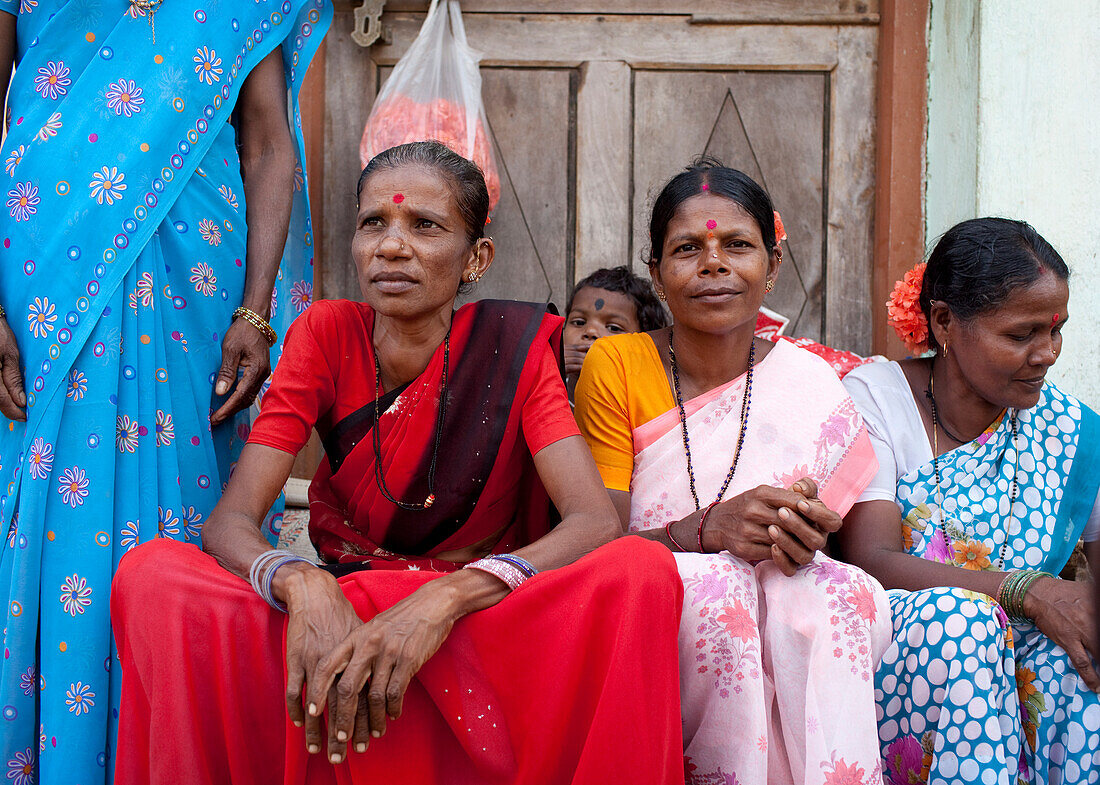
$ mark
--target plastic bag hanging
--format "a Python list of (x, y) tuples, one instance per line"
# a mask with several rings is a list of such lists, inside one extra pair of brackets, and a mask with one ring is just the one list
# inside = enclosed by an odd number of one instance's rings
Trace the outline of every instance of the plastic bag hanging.
[(500, 196), (500, 184), (490, 144), (481, 93), (481, 79), (478, 65), (482, 54), (468, 47), (458, 0), (432, 0), (427, 16), (416, 38), (397, 64), (375, 100), (361, 140), (360, 157), (363, 166), (379, 152), (397, 145), (415, 141), (436, 140), (477, 164), (484, 174), (489, 193), (490, 211), (496, 207)]

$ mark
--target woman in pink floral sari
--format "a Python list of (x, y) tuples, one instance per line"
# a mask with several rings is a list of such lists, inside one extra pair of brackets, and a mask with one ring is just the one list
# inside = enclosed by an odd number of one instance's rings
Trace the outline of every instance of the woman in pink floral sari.
[(679, 636), (685, 765), (688, 783), (788, 783), (846, 785), (881, 782), (873, 675), (891, 634), (889, 606), (880, 584), (863, 572), (819, 553), (878, 466), (869, 439), (853, 403), (826, 362), (790, 344), (753, 340), (756, 313), (776, 276), (782, 253), (776, 231), (781, 226), (766, 193), (743, 173), (704, 160), (672, 179), (657, 198), (650, 226), (651, 276), (674, 317), (673, 328), (599, 339), (587, 355), (576, 390), (576, 415), (625, 527), (673, 549), (686, 590)]

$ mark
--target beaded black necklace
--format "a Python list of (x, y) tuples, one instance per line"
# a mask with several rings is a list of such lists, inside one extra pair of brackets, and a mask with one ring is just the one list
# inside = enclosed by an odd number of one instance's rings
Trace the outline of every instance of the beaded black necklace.
[[(933, 425), (933, 466), (937, 494), (938, 522), (940, 532), (946, 543), (948, 540), (943, 509), (944, 500), (941, 485), (941, 476), (938, 463), (938, 430), (942, 429), (954, 440), (962, 444), (967, 443), (953, 435), (943, 426), (938, 416), (938, 411), (934, 394), (934, 374), (930, 372), (929, 385), (925, 392), (925, 396), (929, 399)], [(1006, 551), (1015, 520), (1014, 506), (1018, 496), (1019, 453), (1017, 440), (1018, 432), (1018, 417), (1016, 411), (1010, 411), (1009, 414), (1013, 448), (1015, 455), (1015, 467), (1013, 475), (1009, 501), (1009, 517), (1004, 540), (1000, 548), (996, 566), (999, 571), (1003, 571)], [(963, 532), (969, 537), (971, 533), (968, 529)]]
[(422, 503), (411, 503), (398, 500), (391, 495), (385, 483), (382, 466), (379, 399), (382, 393), (381, 386), (381, 371), (377, 351), (374, 354), (375, 376), (375, 422), (372, 431), (376, 481), (381, 492), (386, 499), (400, 508), (407, 510), (418, 510), (430, 508), (435, 502), (434, 486), (436, 467), (445, 415), (447, 396), (447, 386), (449, 363), (449, 341), (450, 333), (449, 328), (444, 341), (444, 356), (439, 399), (439, 411), (435, 431), (433, 448), (428, 473), (428, 495)]
[[(683, 443), (686, 457), (690, 491), (694, 501), (696, 510), (701, 509), (694, 478), (689, 438), (686, 421), (686, 417), (679, 380), (678, 369), (673, 343), (673, 329), (670, 327), (668, 347), (676, 402), (679, 414)], [(721, 501), (736, 471), (747, 428), (747, 422), (751, 401), (751, 392), (754, 366), (755, 346), (753, 341), (750, 345), (747, 375), (742, 400), (740, 429), (730, 469), (714, 502)]]

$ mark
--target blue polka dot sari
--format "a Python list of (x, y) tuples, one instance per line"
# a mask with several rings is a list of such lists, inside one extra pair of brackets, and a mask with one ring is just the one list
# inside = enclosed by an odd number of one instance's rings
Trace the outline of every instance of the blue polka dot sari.
[[(312, 237), (303, 174), (305, 160), (296, 94), (333, 11), (324, 0), (198, 0), (162, 3), (152, 20), (125, 0), (0, 0), (0, 10), (17, 15), (16, 72), (9, 91), (8, 134), (3, 145), (5, 211), (0, 213), (0, 299), (21, 351), (28, 398), (27, 423), (0, 420), (0, 594), (4, 649), (0, 667), (0, 781), (17, 784), (109, 782), (116, 736), (119, 671), (109, 623), (109, 585), (120, 556), (140, 542), (163, 536), (196, 543), (248, 432), (248, 412), (211, 432), (208, 414), (220, 403), (211, 393), (223, 335), (244, 292), (246, 246), (245, 201), (232, 114), (241, 85), (258, 62), (281, 46), (299, 160), (290, 230), (272, 301), (273, 325), (280, 334), (311, 299)], [(277, 536), (278, 515), (264, 523), (270, 537)]]
[[(1100, 782), (1100, 698), (1083, 683), (1065, 652), (1030, 623), (1010, 624), (1003, 610), (986, 595), (943, 587), (915, 592), (890, 591), (895, 637), (875, 676), (885, 777), (888, 784), (973, 782), (998, 785)], [(1014, 440), (1009, 417), (1004, 415), (979, 438), (939, 457), (939, 491), (931, 462), (913, 470), (898, 482), (897, 497), (903, 516), (903, 542), (909, 554), (974, 570), (1038, 569), (1058, 574), (1065, 565), (1089, 518), (1100, 486), (1100, 416), (1048, 383), (1037, 406), (1018, 412), (1018, 435)], [(1013, 505), (1013, 475), (1019, 481)]]

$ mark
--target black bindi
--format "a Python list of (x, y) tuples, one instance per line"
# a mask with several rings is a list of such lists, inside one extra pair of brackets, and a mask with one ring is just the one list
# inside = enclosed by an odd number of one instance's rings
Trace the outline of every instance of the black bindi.
[(598, 297), (595, 302), (595, 307), (597, 311), (602, 310), (605, 304), (604, 300)]

